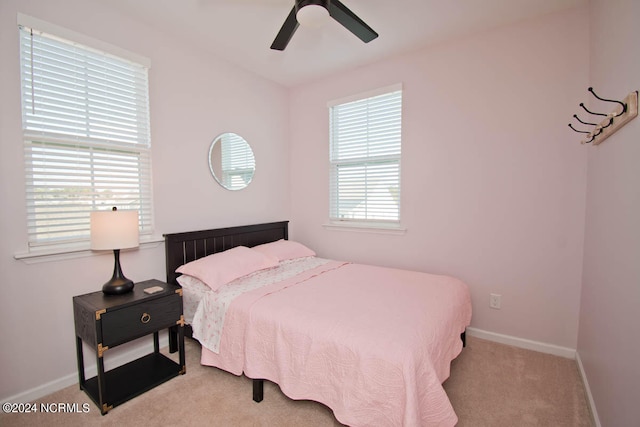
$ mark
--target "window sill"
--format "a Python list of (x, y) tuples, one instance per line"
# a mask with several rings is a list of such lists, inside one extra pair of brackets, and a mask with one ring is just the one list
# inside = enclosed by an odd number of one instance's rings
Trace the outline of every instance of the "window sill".
[(357, 232), (370, 233), (394, 235), (404, 235), (407, 230), (399, 224), (368, 223), (348, 222), (331, 222), (323, 224), (323, 227), (328, 230), (337, 231), (344, 231)]
[[(63, 248), (52, 248), (15, 253), (14, 259), (30, 264), (63, 260), (87, 257), (99, 253), (90, 249), (85, 245), (81, 246), (71, 246)], [(141, 240), (138, 248), (141, 249), (156, 247), (165, 240), (162, 236), (151, 236)], [(98, 251), (103, 254), (106, 251)], [(131, 250), (127, 248), (125, 251)]]

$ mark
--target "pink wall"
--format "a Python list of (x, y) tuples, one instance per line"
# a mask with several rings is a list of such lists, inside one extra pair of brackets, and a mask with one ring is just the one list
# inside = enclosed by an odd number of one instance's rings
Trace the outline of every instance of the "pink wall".
[[(588, 10), (576, 9), (411, 53), (297, 88), (291, 94), (291, 145), (292, 237), (311, 245), (323, 256), (459, 276), (471, 286), (474, 308), (473, 326), (480, 329), (570, 348), (576, 347), (581, 279), (587, 149), (567, 126), (588, 85)], [(401, 236), (326, 230), (322, 225), (328, 218), (328, 122), (327, 101), (400, 82), (404, 85), (403, 118), (402, 194), (401, 217), (407, 233)], [(489, 309), (489, 293), (502, 294), (502, 310)]]
[[(25, 392), (50, 391), (77, 382), (72, 304), (72, 296), (98, 290), (110, 276), (113, 268), (113, 255), (97, 255), (29, 264), (14, 259), (13, 255), (26, 249), (23, 155), (21, 132), (17, 11), (150, 58), (150, 94), (154, 203), (157, 235), (161, 238), (163, 233), (285, 219), (289, 217), (288, 164), (288, 102), (286, 89), (206, 54), (201, 47), (183, 43), (176, 37), (146, 26), (109, 6), (109, 2), (82, 0), (1, 0), (0, 5), (0, 197), (2, 203), (0, 218), (0, 270), (2, 274), (0, 308), (3, 342), (0, 352), (0, 400)], [(257, 164), (255, 179), (245, 191), (231, 192), (219, 186), (209, 172), (207, 157), (210, 143), (216, 135), (226, 131), (235, 132), (245, 137), (253, 147)], [(135, 281), (165, 277), (163, 242), (121, 254), (124, 273)], [(110, 359), (135, 348), (123, 346), (113, 349)], [(86, 353), (87, 365), (93, 360)]]
[[(589, 148), (585, 245), (578, 353), (583, 365), (601, 425), (606, 426), (637, 426), (640, 419), (638, 396), (640, 389), (640, 370), (637, 365), (640, 358), (640, 325), (638, 318), (640, 298), (640, 119), (636, 118), (601, 145)], [(640, 90), (640, 52), (637, 45), (637, 31), (640, 14), (640, 1), (591, 1), (591, 78), (594, 89), (601, 97), (624, 98), (629, 92)]]
[[(15, 260), (12, 255), (25, 249), (22, 149), (20, 131), (16, 13), (21, 12), (150, 57), (154, 198), (157, 233), (291, 218), (291, 236), (314, 247), (321, 256), (455, 275), (470, 283), (474, 306), (473, 327), (579, 350), (602, 420), (608, 425), (624, 425), (640, 416), (631, 399), (638, 380), (633, 363), (640, 355), (639, 344), (625, 337), (639, 335), (632, 315), (638, 296), (638, 183), (638, 122), (634, 122), (601, 147), (584, 147), (566, 125), (591, 83), (604, 94), (623, 95), (638, 87), (639, 61), (633, 42), (631, 17), (639, 16), (638, 3), (620, 1), (615, 9), (603, 0), (592, 1), (591, 36), (587, 9), (568, 11), (403, 55), (289, 91), (232, 66), (158, 29), (152, 29), (98, 0), (6, 0), (0, 2), (0, 196), (3, 202), (0, 218), (0, 269), (4, 276), (0, 313), (6, 345), (0, 353), (0, 398), (43, 387), (58, 387), (76, 382), (71, 296), (98, 289), (112, 269), (111, 256), (91, 256), (30, 264)], [(326, 230), (322, 226), (328, 218), (328, 101), (399, 82), (404, 84), (402, 223), (408, 229), (403, 236)], [(256, 177), (247, 190), (231, 193), (218, 186), (208, 172), (206, 156), (211, 138), (225, 130), (240, 133), (253, 145), (257, 164)], [(135, 280), (164, 276), (164, 247), (161, 243), (123, 254), (122, 261), (127, 275)], [(491, 292), (503, 294), (501, 311), (487, 307)], [(612, 45), (610, 37), (620, 37), (624, 42)], [(579, 299), (583, 274), (582, 308)]]

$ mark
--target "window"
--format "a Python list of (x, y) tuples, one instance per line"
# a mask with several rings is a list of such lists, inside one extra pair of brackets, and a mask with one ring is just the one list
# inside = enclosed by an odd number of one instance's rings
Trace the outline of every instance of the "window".
[(345, 224), (363, 223), (375, 226), (395, 226), (399, 224), (400, 216), (400, 172), (402, 93), (401, 87), (398, 85), (352, 99), (336, 101), (329, 104), (330, 110), (330, 219), (332, 223), (341, 222)]
[(148, 67), (20, 24), (20, 43), (23, 139), (24, 143), (28, 237), (29, 249), (48, 247), (54, 250), (71, 245), (89, 246), (90, 211), (115, 207), (122, 210), (138, 210), (141, 236), (152, 232), (152, 213), (148, 81)]

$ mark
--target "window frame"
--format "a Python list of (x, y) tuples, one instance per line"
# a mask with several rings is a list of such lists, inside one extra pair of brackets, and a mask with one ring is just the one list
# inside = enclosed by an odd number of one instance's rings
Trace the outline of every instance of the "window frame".
[[(140, 216), (140, 243), (159, 241), (154, 234), (154, 223), (152, 186), (149, 88), (148, 72), (151, 64), (149, 59), (103, 42), (26, 15), (18, 14), (18, 28), (20, 44), (21, 113), (23, 117), (21, 131), (25, 153), (24, 160), (27, 237), (27, 252), (15, 254), (16, 259), (75, 253), (89, 251), (90, 242), (89, 227), (89, 211), (86, 212), (86, 223), (82, 218), (82, 236), (70, 238), (44, 240), (36, 238), (39, 232), (33, 233), (33, 211), (36, 198), (27, 194), (37, 188), (34, 170), (37, 166), (32, 155), (34, 147), (57, 147), (68, 153), (73, 151), (77, 154), (92, 152), (110, 153), (105, 163), (113, 162), (113, 156), (121, 156), (130, 163), (135, 171), (133, 181), (139, 195), (137, 208)], [(130, 63), (132, 67), (140, 67), (144, 76), (141, 87), (144, 91), (141, 96), (143, 109), (142, 122), (137, 122), (136, 129), (145, 129), (147, 133), (142, 135), (140, 144), (137, 138), (126, 143), (109, 133), (105, 137), (79, 136), (38, 130), (28, 124), (26, 118), (26, 98), (23, 81), (26, 75), (22, 61), (32, 61), (33, 57), (23, 58), (23, 28), (32, 29), (34, 35), (45, 35), (50, 38), (86, 52), (91, 52), (105, 58), (115, 58), (119, 61)], [(103, 167), (102, 173), (108, 176), (107, 181), (114, 182), (117, 168), (123, 168), (121, 165)], [(125, 205), (115, 204), (112, 200), (98, 206), (104, 210), (114, 204), (121, 209), (126, 209)], [(100, 196), (93, 195), (90, 202), (91, 210), (96, 209)], [(92, 183), (96, 178), (93, 163), (89, 168)], [(74, 166), (64, 166), (60, 169), (69, 173), (74, 172)], [(70, 182), (66, 188), (74, 188), (74, 183)], [(52, 160), (44, 153), (45, 162)], [(41, 171), (47, 167), (40, 166)]]
[[(382, 87), (369, 91), (327, 102), (329, 117), (329, 221), (324, 224), (325, 228), (335, 230), (344, 230), (393, 234), (401, 234), (406, 231), (401, 222), (401, 205), (402, 123), (402, 106), (404, 94), (402, 84), (398, 84)], [(334, 139), (333, 108), (346, 104), (363, 101), (368, 101), (373, 98), (386, 95), (391, 95), (398, 91), (400, 99), (399, 122), (399, 147), (397, 153), (388, 155), (367, 156), (342, 160), (334, 160)], [(395, 162), (397, 166), (397, 219), (338, 218), (335, 214), (338, 210), (337, 203), (337, 165), (362, 165), (381, 164), (386, 162)]]

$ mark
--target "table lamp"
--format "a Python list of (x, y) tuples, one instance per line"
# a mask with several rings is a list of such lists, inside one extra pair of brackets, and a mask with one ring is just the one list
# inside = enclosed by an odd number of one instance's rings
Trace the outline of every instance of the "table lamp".
[(123, 294), (132, 291), (134, 283), (123, 275), (119, 259), (120, 249), (139, 247), (139, 224), (137, 211), (119, 211), (114, 207), (110, 211), (94, 211), (90, 213), (91, 250), (113, 250), (115, 260), (113, 276), (110, 280), (103, 285), (102, 289), (103, 293), (111, 295)]

